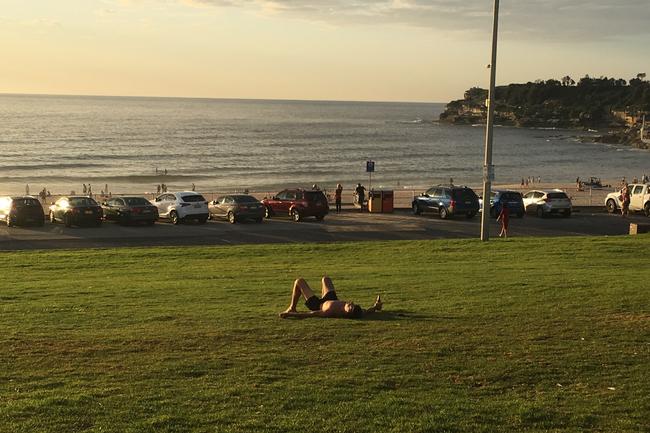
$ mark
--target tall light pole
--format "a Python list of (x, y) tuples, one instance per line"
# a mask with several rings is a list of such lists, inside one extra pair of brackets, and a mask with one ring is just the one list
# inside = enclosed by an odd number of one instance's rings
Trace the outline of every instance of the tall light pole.
[(492, 156), (493, 129), (494, 115), (494, 99), (496, 75), (497, 51), (498, 22), (499, 4), (499, 0), (494, 0), (492, 50), (490, 68), (490, 84), (487, 103), (487, 120), (486, 125), (485, 156), (483, 170), (483, 196), (481, 226), (481, 241), (489, 241), (490, 204), (491, 184), (493, 175)]

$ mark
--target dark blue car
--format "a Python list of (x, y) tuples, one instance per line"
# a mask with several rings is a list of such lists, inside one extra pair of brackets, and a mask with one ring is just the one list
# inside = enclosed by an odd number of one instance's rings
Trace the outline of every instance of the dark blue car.
[(490, 207), (490, 215), (495, 218), (499, 215), (504, 203), (506, 203), (511, 215), (515, 215), (520, 218), (524, 216), (525, 212), (525, 209), (522, 196), (520, 192), (509, 190), (495, 190), (491, 192)]
[(456, 215), (463, 215), (469, 218), (473, 218), (479, 210), (479, 206), (478, 197), (471, 188), (464, 186), (440, 185), (431, 188), (414, 199), (412, 203), (412, 210), (415, 215), (427, 212), (437, 213), (443, 219)]

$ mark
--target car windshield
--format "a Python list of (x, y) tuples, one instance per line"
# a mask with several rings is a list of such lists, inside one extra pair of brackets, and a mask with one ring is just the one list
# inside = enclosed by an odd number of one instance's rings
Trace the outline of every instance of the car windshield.
[(501, 198), (503, 200), (519, 201), (521, 198), (520, 194), (513, 192), (505, 192), (507, 193), (502, 193)]
[(124, 198), (124, 200), (128, 206), (145, 206), (150, 205), (149, 201), (144, 198), (138, 197), (131, 197), (129, 198)]
[(472, 190), (468, 188), (463, 188), (465, 189), (456, 189), (452, 190), (452, 196), (455, 200), (460, 201), (464, 201), (477, 200), (477, 196), (476, 195)]
[(182, 196), (182, 200), (185, 202), (190, 202), (188, 203), (197, 202), (202, 202), (206, 201), (204, 197), (202, 195), (198, 194), (194, 195), (195, 194), (191, 195)]
[(258, 201), (257, 199), (251, 196), (235, 196), (234, 198), (236, 203), (257, 203)]
[(304, 194), (305, 199), (310, 202), (315, 202), (320, 200), (324, 200), (324, 194), (320, 191), (305, 191)]
[(96, 201), (93, 199), (89, 197), (75, 197), (69, 199), (69, 205), (74, 207), (75, 206), (98, 206)]
[(31, 198), (19, 198), (17, 199), (13, 199), (13, 203), (15, 207), (31, 207), (40, 206), (40, 202), (38, 200)]
[(568, 199), (567, 195), (565, 193), (561, 192), (556, 192), (558, 193), (548, 193), (547, 196), (550, 199)]

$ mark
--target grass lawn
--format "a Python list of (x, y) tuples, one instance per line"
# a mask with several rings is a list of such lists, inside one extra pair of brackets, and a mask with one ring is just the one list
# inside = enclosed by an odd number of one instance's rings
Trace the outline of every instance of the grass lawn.
[[(650, 240), (649, 236), (605, 238), (562, 238), (495, 240), (486, 245), (474, 240), (92, 250), (1, 253), (2, 285), (0, 292), (0, 432), (553, 432), (650, 432)], [(282, 320), (276, 314), (287, 307), (292, 280), (301, 275), (318, 289), (323, 273), (332, 276), (340, 297), (369, 306), (377, 293), (382, 293), (386, 310), (371, 320), (320, 319)]]

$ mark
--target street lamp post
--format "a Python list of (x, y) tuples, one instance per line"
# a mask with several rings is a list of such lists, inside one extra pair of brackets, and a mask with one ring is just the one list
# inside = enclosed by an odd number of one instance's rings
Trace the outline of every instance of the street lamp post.
[(490, 84), (487, 103), (486, 137), (485, 142), (485, 156), (483, 170), (483, 197), (481, 223), (481, 241), (489, 241), (490, 204), (491, 182), (493, 177), (492, 154), (493, 131), (494, 113), (494, 99), (496, 75), (497, 51), (498, 22), (499, 4), (499, 0), (494, 0), (492, 50), (490, 68)]

